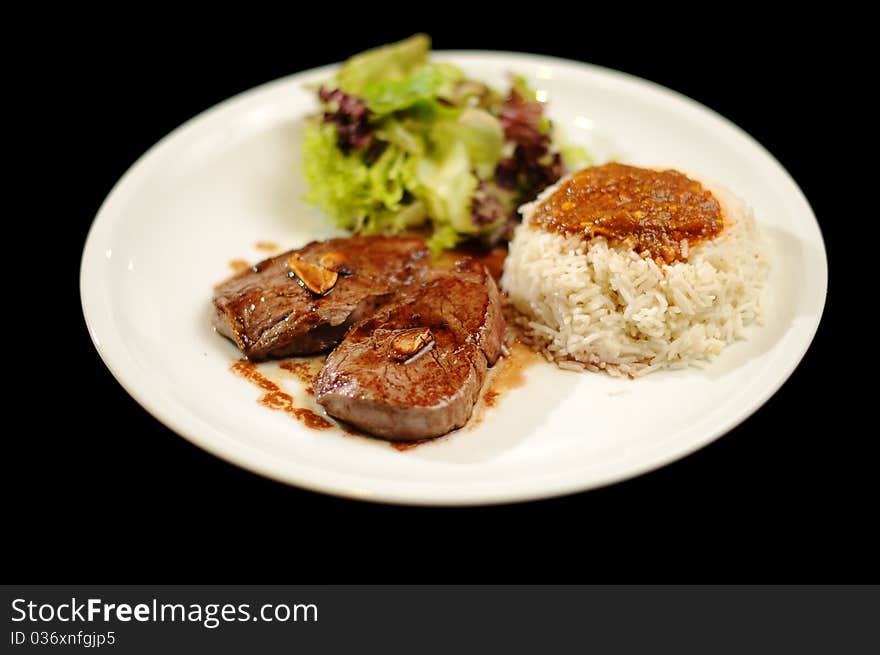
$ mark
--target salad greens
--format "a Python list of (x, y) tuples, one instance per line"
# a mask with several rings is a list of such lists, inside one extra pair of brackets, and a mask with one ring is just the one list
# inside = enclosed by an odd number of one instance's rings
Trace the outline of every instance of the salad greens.
[(543, 106), (521, 78), (516, 78), (506, 98), (481, 82), (469, 79), (454, 65), (429, 62), (430, 40), (426, 35), (419, 35), (356, 55), (344, 64), (334, 79), (317, 92), (324, 112), (307, 123), (303, 142), (304, 170), (309, 186), (307, 200), (325, 210), (340, 226), (361, 233), (396, 233), (428, 223), (434, 229), (428, 245), (435, 251), (450, 248), (463, 239), (478, 238), (490, 243), (508, 236), (516, 217), (516, 208), (564, 175), (568, 167), (584, 163), (587, 159), (583, 150), (554, 148), (551, 122), (543, 116)]

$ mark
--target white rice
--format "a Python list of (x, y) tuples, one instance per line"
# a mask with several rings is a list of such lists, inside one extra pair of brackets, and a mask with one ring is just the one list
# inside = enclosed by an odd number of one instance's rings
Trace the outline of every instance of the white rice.
[(546, 357), (565, 369), (605, 371), (613, 375), (639, 376), (664, 367), (700, 366), (718, 354), (725, 345), (746, 336), (746, 325), (762, 320), (764, 288), (768, 269), (767, 249), (750, 210), (729, 192), (703, 183), (720, 202), (726, 226), (717, 238), (694, 245), (681, 244), (689, 260), (662, 266), (624, 246), (611, 246), (603, 236), (586, 241), (534, 228), (529, 221), (536, 205), (555, 191), (555, 186), (545, 191), (538, 200), (520, 209), (525, 221), (517, 229), (506, 260), (501, 285), (520, 315), (517, 319), (526, 336), (542, 348)]

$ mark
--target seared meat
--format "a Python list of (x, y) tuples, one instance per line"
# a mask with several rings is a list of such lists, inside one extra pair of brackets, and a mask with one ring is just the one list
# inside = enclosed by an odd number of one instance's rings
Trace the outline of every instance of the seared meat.
[(413, 440), (441, 435), (465, 424), (471, 414), (489, 366), (499, 358), (504, 327), (500, 295), (494, 281), (483, 265), (471, 258), (458, 263), (454, 270), (432, 270), (417, 284), (402, 292), (399, 298), (353, 326), (339, 346), (331, 353), (313, 385), (318, 402), (332, 415), (375, 435), (397, 440)]
[[(423, 242), (417, 239), (377, 237), (351, 237), (311, 243), (300, 249), (270, 258), (216, 286), (213, 302), (216, 311), (214, 322), (218, 331), (233, 340), (242, 352), (251, 360), (319, 352), (330, 348), (340, 341), (353, 323), (372, 314), (402, 288), (422, 275), (428, 265), (428, 252)], [(332, 286), (322, 295), (310, 290), (307, 283), (293, 271), (297, 271), (304, 277), (317, 266), (325, 273), (332, 269), (332, 275), (320, 279), (324, 286), (314, 288), (323, 291), (332, 281)]]

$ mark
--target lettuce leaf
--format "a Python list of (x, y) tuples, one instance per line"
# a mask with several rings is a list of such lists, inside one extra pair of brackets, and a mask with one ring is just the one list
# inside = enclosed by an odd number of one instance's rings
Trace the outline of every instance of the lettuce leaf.
[(370, 82), (364, 87), (362, 96), (371, 112), (379, 116), (405, 109), (420, 101), (431, 101), (435, 99), (439, 88), (443, 83), (442, 75), (432, 66), (426, 66), (416, 72), (404, 78)]
[(423, 155), (426, 149), (424, 129), (420, 130), (418, 125), (410, 122), (408, 125), (394, 118), (388, 118), (376, 129), (376, 137), (384, 141), (392, 144), (412, 154), (419, 156)]
[(346, 155), (337, 147), (335, 127), (310, 122), (305, 128), (303, 140), (304, 158), (304, 172), (309, 189), (306, 200), (327, 212), (339, 227), (361, 232), (398, 232), (408, 227), (423, 223), (426, 217), (425, 206), (413, 207), (406, 190), (417, 185), (416, 170), (419, 158), (390, 144), (375, 161), (367, 165), (360, 154), (354, 153)]
[(423, 201), (436, 225), (450, 224), (458, 233), (475, 234), (480, 230), (471, 220), (471, 201), (478, 184), (478, 179), (472, 172), (467, 150), (463, 142), (455, 141), (447, 144), (419, 160), (416, 169), (418, 186), (414, 190), (414, 195)]
[(369, 84), (397, 81), (407, 77), (426, 64), (431, 45), (429, 36), (423, 34), (417, 34), (402, 41), (372, 49), (356, 55), (347, 60), (338, 73), (336, 79), (340, 88), (347, 93), (361, 96)]
[(438, 143), (462, 142), (473, 167), (481, 179), (490, 179), (501, 157), (504, 145), (504, 134), (500, 121), (488, 112), (478, 108), (468, 108), (462, 112), (456, 121), (437, 122), (431, 133), (432, 140)]
[(432, 236), (425, 242), (433, 255), (437, 255), (444, 250), (452, 249), (457, 245), (461, 237), (451, 224), (445, 224), (441, 225), (435, 225)]
[(346, 156), (337, 146), (337, 133), (334, 125), (309, 122), (304, 129), (303, 140), (303, 170), (308, 186), (306, 200), (326, 211), (340, 228), (358, 229), (374, 203), (367, 193), (369, 173), (368, 167), (357, 156)]

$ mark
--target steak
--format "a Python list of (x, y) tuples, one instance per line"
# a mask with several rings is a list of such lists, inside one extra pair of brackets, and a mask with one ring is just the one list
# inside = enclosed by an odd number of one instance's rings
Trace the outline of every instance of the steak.
[(329, 414), (375, 435), (395, 440), (414, 440), (442, 435), (465, 424), (472, 413), (489, 366), (495, 363), (500, 354), (504, 325), (501, 300), (496, 284), (483, 265), (471, 258), (457, 263), (453, 269), (428, 271), (421, 281), (401, 291), (399, 297), (369, 317), (353, 325), (338, 347), (329, 355), (313, 386), (318, 401)]
[[(275, 357), (315, 353), (329, 349), (338, 343), (352, 324), (372, 314), (402, 289), (423, 275), (428, 266), (429, 252), (420, 239), (361, 236), (308, 243), (305, 247), (267, 259), (215, 286), (213, 302), (215, 310), (214, 325), (220, 333), (234, 341), (245, 356), (254, 361)], [(291, 259), (313, 269), (332, 274), (335, 283), (324, 293), (317, 293), (309, 289), (291, 264)]]

